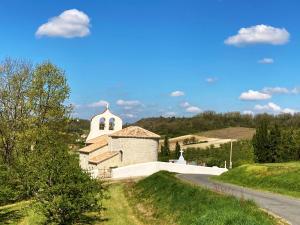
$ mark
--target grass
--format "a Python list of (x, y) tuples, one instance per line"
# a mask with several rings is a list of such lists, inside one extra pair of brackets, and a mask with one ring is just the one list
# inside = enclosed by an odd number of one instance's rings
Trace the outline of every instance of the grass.
[(142, 225), (143, 223), (138, 220), (136, 215), (135, 215), (133, 210), (130, 206), (124, 193), (124, 189), (126, 188), (126, 184), (115, 184), (111, 186), (109, 190), (110, 194), (110, 198), (104, 201), (104, 206), (106, 209), (103, 214), (104, 222), (100, 224), (107, 225)]
[[(125, 191), (128, 185), (122, 184), (114, 184), (109, 186), (109, 194), (110, 198), (104, 200), (103, 205), (105, 209), (100, 215), (98, 212), (91, 212), (86, 214), (86, 215), (78, 224), (87, 225), (85, 224), (102, 225), (139, 225), (150, 224), (145, 219), (145, 223), (140, 221), (134, 213), (134, 211), (129, 204), (127, 199), (125, 195)], [(33, 201), (23, 201), (17, 203), (4, 206), (0, 207), (0, 224), (23, 225), (38, 225), (43, 224), (44, 218), (36, 212), (33, 208)]]
[(239, 167), (233, 169), (228, 172), (221, 175), (221, 176), (214, 178), (215, 180), (236, 184), (242, 186), (258, 189), (264, 190), (300, 198), (300, 162), (292, 162), (288, 163), (283, 163), (261, 164), (253, 164), (243, 165)]
[(40, 215), (35, 212), (32, 207), (32, 201), (23, 201), (17, 203), (4, 206), (0, 207), (0, 224), (22, 225), (37, 225), (42, 224), (44, 220), (43, 216)]
[(243, 200), (239, 200), (233, 197), (219, 194), (178, 180), (173, 174), (163, 171), (162, 171), (140, 181), (132, 187), (133, 197), (136, 204), (139, 204), (150, 210), (140, 210), (140, 215), (143, 216), (149, 214), (149, 211), (152, 216), (165, 221), (172, 219), (167, 224), (190, 225), (223, 225), (227, 224), (244, 225), (267, 225), (276, 224), (275, 220), (264, 213), (252, 202)]

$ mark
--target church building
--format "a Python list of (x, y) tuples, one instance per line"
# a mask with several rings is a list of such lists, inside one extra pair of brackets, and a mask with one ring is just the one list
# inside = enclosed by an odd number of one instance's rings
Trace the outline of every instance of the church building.
[(107, 106), (105, 111), (98, 115), (94, 116), (91, 120), (90, 132), (86, 140), (86, 146), (79, 150), (80, 158), (80, 164), (82, 169), (90, 171), (98, 169), (98, 173), (100, 174), (113, 168), (125, 166), (134, 164), (157, 161), (159, 140), (161, 136), (137, 126), (130, 126), (123, 129), (122, 126), (122, 119), (111, 112)]

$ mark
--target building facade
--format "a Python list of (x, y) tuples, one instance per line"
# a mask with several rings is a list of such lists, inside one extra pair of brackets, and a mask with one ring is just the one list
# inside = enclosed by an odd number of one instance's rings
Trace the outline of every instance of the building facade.
[(86, 140), (86, 146), (79, 150), (80, 158), (80, 164), (82, 169), (90, 171), (93, 170), (98, 170), (100, 174), (104, 173), (113, 168), (147, 162), (152, 162), (157, 161), (158, 153), (158, 148), (160, 136), (156, 134), (137, 126), (132, 126), (122, 129), (122, 119), (111, 113), (108, 106), (104, 112), (92, 118), (90, 132)]

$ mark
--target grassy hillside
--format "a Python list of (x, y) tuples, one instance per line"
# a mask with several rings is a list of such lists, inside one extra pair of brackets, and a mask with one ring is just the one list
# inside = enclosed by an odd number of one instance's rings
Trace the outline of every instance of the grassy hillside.
[[(97, 212), (91, 212), (86, 214), (84, 218), (81, 218), (81, 221), (75, 224), (78, 225), (90, 224), (97, 225), (151, 225), (166, 224), (165, 221), (157, 220), (153, 219), (150, 217), (143, 218), (143, 223), (135, 213), (135, 206), (131, 207), (129, 204), (129, 200), (125, 194), (127, 189), (128, 184), (118, 183), (117, 184), (113, 184), (108, 187), (108, 192), (109, 198), (105, 199), (103, 203), (104, 211), (100, 214)], [(6, 205), (4, 206), (0, 206), (0, 224), (21, 225), (39, 225), (45, 223), (45, 218), (37, 213), (34, 209), (33, 201), (24, 201), (13, 204)]]
[(233, 169), (228, 172), (223, 174), (215, 179), (226, 182), (248, 187), (265, 190), (282, 194), (284, 194), (300, 198), (300, 162), (292, 162), (290, 163), (259, 164), (243, 165), (239, 167)]
[(208, 131), (198, 133), (198, 135), (213, 138), (230, 139), (247, 140), (251, 140), (254, 134), (255, 134), (255, 130), (254, 128), (236, 127), (228, 127), (230, 128), (226, 128)]
[(169, 224), (176, 224), (189, 225), (193, 224), (218, 225), (232, 224), (239, 225), (259, 225), (276, 224), (274, 220), (268, 217), (264, 212), (260, 211), (256, 205), (252, 202), (243, 200), (239, 200), (230, 196), (226, 196), (182, 182), (172, 174), (163, 171), (155, 174), (145, 179), (140, 181), (133, 187), (133, 191), (135, 199), (134, 205), (140, 209), (140, 217), (151, 212), (143, 210), (145, 205), (150, 205), (153, 210), (151, 213), (156, 215), (158, 218), (162, 217), (171, 219)]

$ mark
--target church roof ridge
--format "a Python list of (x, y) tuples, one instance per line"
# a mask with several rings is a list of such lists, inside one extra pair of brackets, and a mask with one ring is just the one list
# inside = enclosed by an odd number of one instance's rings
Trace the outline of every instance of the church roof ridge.
[(160, 137), (160, 136), (150, 131), (138, 126), (130, 126), (128, 127), (123, 129), (119, 131), (117, 131), (109, 135), (109, 136), (114, 137), (127, 137), (140, 138), (155, 139), (159, 139)]

